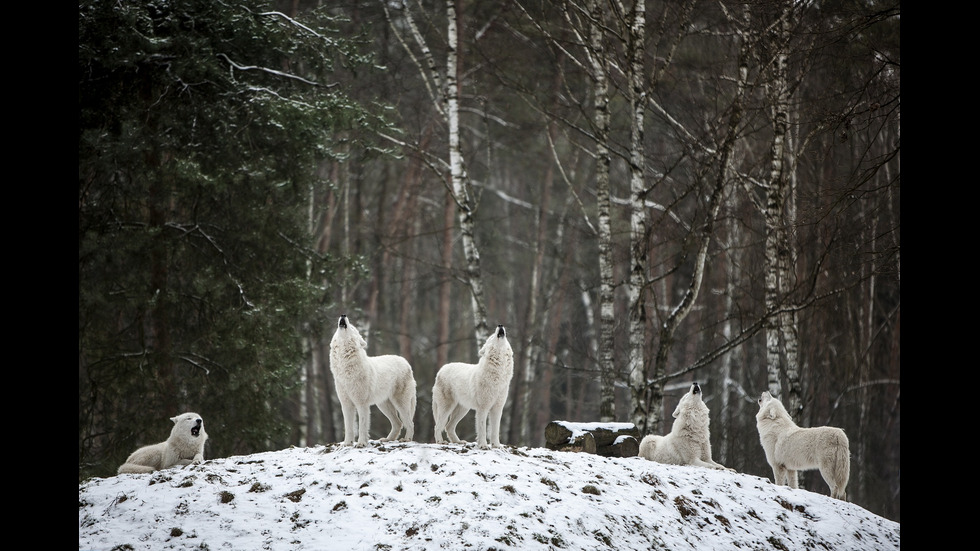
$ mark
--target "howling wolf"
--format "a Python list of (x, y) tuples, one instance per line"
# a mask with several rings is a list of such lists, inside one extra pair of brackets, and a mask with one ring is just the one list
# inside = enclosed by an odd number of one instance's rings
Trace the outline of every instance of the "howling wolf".
[(689, 391), (680, 400), (673, 413), (675, 419), (670, 433), (665, 436), (648, 435), (643, 438), (639, 446), (639, 455), (649, 460), (667, 464), (680, 465), (690, 465), (718, 469), (732, 470), (712, 460), (709, 427), (709, 411), (703, 400), (700, 386), (694, 381)]
[(176, 465), (187, 465), (193, 463), (202, 463), (204, 459), (203, 454), (205, 443), (208, 437), (203, 425), (203, 419), (197, 413), (187, 412), (169, 419), (175, 424), (167, 441), (140, 448), (131, 454), (126, 461), (117, 469), (117, 474), (128, 473), (149, 473), (157, 470), (166, 469)]
[(792, 488), (798, 488), (797, 471), (818, 469), (830, 488), (831, 497), (846, 500), (846, 486), (848, 482), (850, 469), (849, 442), (843, 430), (839, 428), (825, 426), (809, 428), (802, 428), (796, 425), (781, 402), (764, 391), (758, 401), (760, 408), (756, 416), (758, 432), (767, 460), (773, 471), (776, 485), (785, 484)]
[[(513, 351), (507, 339), (504, 325), (498, 325), (496, 331), (490, 335), (479, 351), (480, 358), (477, 364), (454, 362), (442, 366), (438, 372), (432, 393), (432, 404), (437, 443), (444, 443), (443, 430), (452, 443), (466, 443), (458, 438), (455, 430), (458, 423), (471, 409), (476, 411), (476, 423), (477, 443), (480, 448), (502, 447), (499, 437), (502, 411), (505, 404), (513, 371)], [(489, 424), (489, 444), (487, 438)]]
[[(341, 405), (345, 429), (343, 445), (367, 446), (370, 425), (370, 407), (375, 404), (391, 423), (391, 431), (381, 442), (396, 440), (404, 425), (405, 433), (401, 441), (411, 441), (414, 435), (414, 417), (416, 406), (416, 384), (411, 366), (405, 358), (395, 355), (368, 356), (366, 352), (367, 343), (346, 316), (342, 315), (330, 344), (330, 366)], [(358, 442), (354, 442), (355, 424), (357, 425)]]

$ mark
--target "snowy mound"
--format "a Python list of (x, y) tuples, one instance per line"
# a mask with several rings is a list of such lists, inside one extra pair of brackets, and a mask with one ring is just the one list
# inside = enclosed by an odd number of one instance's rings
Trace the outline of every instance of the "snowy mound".
[(900, 550), (900, 524), (878, 516), (858, 506), (815, 493), (778, 486), (756, 476), (691, 467), (661, 465), (638, 458), (607, 458), (591, 454), (550, 451), (542, 448), (508, 448), (485, 451), (468, 446), (413, 443), (373, 443), (361, 449), (333, 445), (291, 449), (210, 460), (204, 463), (147, 474), (90, 479), (79, 486), (79, 549), (187, 550), (427, 550), (432, 549), (513, 550), (670, 550), (795, 549)]

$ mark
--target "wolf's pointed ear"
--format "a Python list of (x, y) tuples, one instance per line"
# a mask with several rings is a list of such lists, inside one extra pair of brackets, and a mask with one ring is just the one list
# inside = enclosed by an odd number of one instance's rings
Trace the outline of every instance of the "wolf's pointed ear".
[(358, 336), (358, 343), (361, 348), (366, 350), (367, 348), (367, 343), (365, 339), (359, 335)]
[(776, 409), (774, 406), (769, 406), (766, 415), (770, 420), (775, 420), (777, 416)]
[(170, 419), (175, 425), (178, 421), (179, 417), (177, 416), (173, 417), (171, 417)]

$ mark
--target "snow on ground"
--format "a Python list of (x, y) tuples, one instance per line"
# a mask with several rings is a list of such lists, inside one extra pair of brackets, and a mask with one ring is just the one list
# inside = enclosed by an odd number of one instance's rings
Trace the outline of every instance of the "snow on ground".
[(527, 447), (480, 450), (473, 446), (374, 442), (367, 448), (344, 447), (334, 444), (229, 457), (148, 474), (89, 479), (79, 485), (79, 550), (392, 550), (674, 550), (900, 550), (900, 524), (825, 495), (773, 485), (767, 478), (694, 467), (667, 466), (637, 458), (616, 458)]

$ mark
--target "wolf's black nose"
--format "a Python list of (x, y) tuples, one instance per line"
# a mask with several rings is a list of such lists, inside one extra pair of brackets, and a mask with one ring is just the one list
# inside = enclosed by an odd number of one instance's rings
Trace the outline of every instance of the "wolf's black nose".
[(505, 330), (503, 325), (501, 324), (500, 324), (496, 327), (498, 328), (497, 332), (497, 336), (498, 338), (506, 336), (505, 335)]
[(701, 392), (700, 386), (699, 386), (697, 382), (694, 382), (692, 392), (696, 394)]
[(346, 328), (347, 326), (347, 318), (346, 314), (342, 314), (340, 318), (338, 325), (342, 328)]

